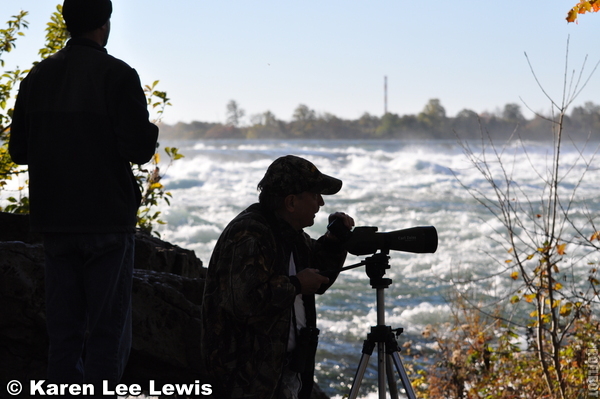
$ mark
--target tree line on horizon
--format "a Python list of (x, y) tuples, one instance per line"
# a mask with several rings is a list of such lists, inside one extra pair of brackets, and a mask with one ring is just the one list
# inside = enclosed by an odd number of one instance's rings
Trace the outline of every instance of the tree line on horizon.
[[(167, 139), (198, 140), (205, 139), (454, 139), (458, 136), (462, 139), (480, 138), (483, 133), (495, 139), (506, 139), (515, 134), (525, 140), (552, 140), (552, 117), (536, 114), (531, 120), (524, 117), (520, 105), (511, 102), (495, 113), (485, 112), (479, 113), (465, 108), (452, 118), (448, 116), (439, 99), (430, 99), (419, 114), (401, 115), (389, 112), (381, 116), (364, 113), (360, 118), (353, 120), (342, 119), (330, 113), (318, 113), (302, 103), (294, 110), (292, 120), (288, 122), (279, 119), (270, 111), (251, 116), (249, 124), (241, 125), (246, 112), (233, 100), (227, 103), (226, 123), (217, 123), (194, 121), (190, 123), (179, 122), (173, 125), (161, 124), (161, 136)], [(564, 122), (565, 134), (575, 140), (600, 140), (600, 105), (587, 101), (583, 106), (574, 107)]]

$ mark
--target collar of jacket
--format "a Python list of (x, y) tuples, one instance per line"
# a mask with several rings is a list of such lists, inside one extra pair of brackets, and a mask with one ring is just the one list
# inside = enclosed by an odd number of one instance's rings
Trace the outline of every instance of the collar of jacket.
[(255, 203), (248, 208), (246, 212), (258, 214), (263, 217), (274, 232), (274, 236), (282, 238), (285, 243), (292, 244), (303, 237), (303, 230), (296, 230), (288, 223), (274, 213), (266, 209), (259, 203)]
[(107, 53), (107, 50), (94, 41), (86, 38), (79, 37), (77, 38), (72, 38), (67, 42), (66, 47), (77, 45), (79, 45), (91, 47), (97, 50), (102, 52)]

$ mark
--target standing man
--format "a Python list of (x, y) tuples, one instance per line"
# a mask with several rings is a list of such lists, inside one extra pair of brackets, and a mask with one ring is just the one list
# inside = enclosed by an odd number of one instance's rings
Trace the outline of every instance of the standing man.
[(142, 164), (150, 160), (155, 152), (158, 128), (150, 122), (144, 95), (137, 72), (123, 62), (107, 54), (105, 47), (109, 38), (112, 4), (110, 0), (64, 0), (63, 15), (71, 37), (64, 49), (35, 66), (21, 84), (14, 110), (9, 149), (13, 162), (29, 165), (31, 230), (43, 233), (46, 261), (46, 297), (47, 327), (49, 336), (48, 383), (95, 384), (95, 394), (102, 393), (102, 380), (112, 388), (119, 382), (127, 362), (131, 345), (131, 294), (136, 216), (141, 197), (130, 163)]
[[(209, 263), (203, 300), (201, 345), (206, 367), (219, 398), (309, 398), (313, 385), (314, 362), (318, 332), (316, 328), (315, 293), (322, 294), (336, 279), (346, 257), (346, 251), (336, 239), (328, 233), (317, 240), (312, 239), (301, 229), (313, 225), (315, 215), (324, 204), (322, 195), (336, 194), (341, 188), (342, 181), (323, 174), (310, 161), (289, 155), (274, 161), (259, 184), (259, 203), (252, 205), (231, 221), (219, 238)], [(338, 217), (349, 230), (354, 224), (353, 219), (341, 212), (329, 215), (330, 222)]]

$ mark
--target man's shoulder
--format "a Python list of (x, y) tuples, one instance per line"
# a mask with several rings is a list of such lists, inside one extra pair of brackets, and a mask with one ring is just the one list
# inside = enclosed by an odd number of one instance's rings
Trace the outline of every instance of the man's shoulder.
[(242, 230), (251, 230), (259, 232), (269, 231), (270, 230), (267, 218), (258, 204), (253, 204), (235, 217), (229, 224), (226, 229), (230, 234), (238, 232)]
[(105, 48), (103, 48), (86, 40), (82, 40), (76, 41), (75, 39), (71, 39), (71, 41), (60, 51), (50, 58), (67, 58), (70, 54), (74, 54), (76, 58), (82, 60), (86, 59), (101, 65), (108, 65), (113, 68), (128, 70), (133, 69), (128, 63), (108, 53)]
[(134, 71), (133, 67), (123, 60), (116, 57), (108, 53), (101, 52), (97, 52), (95, 55), (100, 62), (101, 59), (103, 63), (108, 66), (112, 69), (129, 72), (130, 71)]
[(250, 245), (269, 246), (274, 248), (277, 247), (279, 241), (277, 229), (273, 227), (269, 217), (259, 206), (251, 206), (236, 216), (227, 226), (221, 235), (220, 241), (229, 245), (240, 245), (243, 243)]

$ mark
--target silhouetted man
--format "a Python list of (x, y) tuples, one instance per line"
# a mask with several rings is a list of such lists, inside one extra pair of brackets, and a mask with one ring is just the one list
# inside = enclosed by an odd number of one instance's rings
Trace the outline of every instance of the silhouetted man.
[[(335, 178), (322, 174), (310, 161), (289, 155), (274, 161), (259, 184), (259, 203), (252, 205), (231, 221), (219, 238), (210, 260), (205, 285), (202, 313), (202, 351), (208, 373), (212, 376), (215, 390), (219, 398), (293, 399), (310, 397), (313, 383), (314, 363), (318, 331), (316, 327), (315, 293), (322, 294), (335, 280), (345, 260), (346, 252), (340, 243), (328, 233), (317, 240), (312, 239), (301, 229), (313, 225), (316, 214), (324, 203), (322, 195), (336, 194), (341, 188), (342, 182)], [(353, 219), (343, 213), (334, 213), (329, 216), (330, 221), (337, 218), (349, 229), (354, 225)]]
[(63, 15), (71, 37), (64, 49), (35, 66), (21, 84), (14, 111), (10, 135), (9, 150), (14, 163), (29, 165), (29, 185), (31, 230), (43, 233), (46, 259), (46, 306), (49, 341), (48, 383), (95, 384), (95, 395), (102, 393), (102, 380), (112, 388), (119, 382), (128, 359), (131, 343), (131, 293), (136, 215), (141, 197), (130, 163), (142, 164), (150, 160), (155, 151), (159, 128), (149, 122), (145, 96), (137, 72), (123, 62), (107, 54), (105, 47), (109, 38), (112, 4), (110, 0), (64, 0)]

